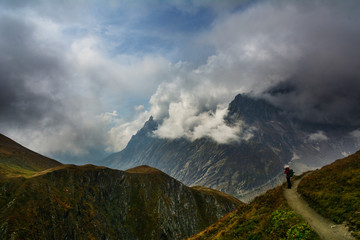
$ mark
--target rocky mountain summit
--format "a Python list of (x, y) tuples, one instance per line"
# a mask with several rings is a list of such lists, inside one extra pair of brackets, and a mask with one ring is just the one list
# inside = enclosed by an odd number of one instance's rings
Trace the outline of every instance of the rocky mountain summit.
[(341, 154), (355, 151), (359, 144), (349, 137), (349, 132), (355, 129), (345, 129), (340, 126), (304, 122), (295, 118), (289, 113), (276, 107), (266, 100), (239, 94), (229, 105), (227, 114), (224, 119), (227, 125), (234, 126), (241, 121), (243, 129), (251, 133), (251, 137), (240, 141), (226, 144), (220, 144), (209, 138), (202, 138), (191, 141), (185, 138), (171, 139), (159, 138), (153, 133), (161, 123), (151, 117), (130, 141), (125, 149), (106, 158), (102, 163), (113, 168), (126, 169), (145, 164), (157, 168), (178, 179), (188, 185), (201, 185), (213, 188), (233, 195), (245, 201), (250, 199), (256, 195), (279, 184), (283, 181), (282, 171), (284, 164), (291, 164), (297, 173), (324, 165), (344, 155)]

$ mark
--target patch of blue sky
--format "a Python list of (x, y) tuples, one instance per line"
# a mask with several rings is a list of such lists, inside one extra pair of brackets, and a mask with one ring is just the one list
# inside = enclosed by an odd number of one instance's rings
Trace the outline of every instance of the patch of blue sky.
[[(134, 120), (137, 116), (138, 112), (137, 113), (136, 107), (141, 106), (143, 106), (143, 109), (140, 109), (140, 112), (145, 111), (149, 111), (151, 107), (151, 105), (149, 102), (149, 97), (147, 96), (131, 96), (124, 99), (121, 101), (115, 100), (110, 98), (106, 99), (106, 106), (105, 112), (112, 112), (116, 110), (118, 114), (118, 118), (120, 118), (125, 121), (130, 121)], [(105, 100), (105, 98), (102, 99)], [(114, 126), (109, 126), (112, 127)]]
[(115, 7), (111, 7), (105, 4), (96, 3), (93, 8), (93, 13), (97, 18), (101, 18), (104, 20), (104, 24), (109, 24), (122, 25), (131, 23), (133, 28), (148, 28), (152, 29), (156, 28), (172, 32), (196, 32), (207, 27), (211, 24), (215, 17), (213, 10), (209, 7), (203, 6), (197, 6), (190, 4), (186, 10), (182, 9), (178, 4), (175, 4), (171, 1), (123, 1)]
[(89, 29), (84, 27), (74, 26), (70, 26), (72, 27), (64, 28), (62, 31), (65, 35), (73, 37), (73, 38), (87, 36), (85, 35), (89, 34)]
[(120, 7), (115, 10), (106, 12), (107, 15), (102, 15), (102, 26), (104, 30), (101, 33), (103, 37), (112, 42), (114, 52), (111, 54), (133, 54), (140, 55), (149, 53), (154, 54), (166, 55), (167, 53), (174, 52), (190, 44), (195, 36), (210, 28), (215, 16), (213, 12), (210, 8), (200, 7), (185, 11), (170, 3), (162, 4), (148, 4), (148, 9), (134, 7), (128, 8)]
[(128, 35), (124, 36), (117, 46), (113, 50), (115, 54), (138, 55), (149, 54), (154, 54), (165, 55), (173, 49), (175, 44), (173, 41), (169, 41), (160, 37), (148, 36), (137, 36), (133, 34), (129, 33)]
[(253, 7), (258, 4), (267, 0), (245, 0), (240, 4), (239, 4), (230, 11), (232, 13), (236, 13), (244, 11), (248, 9), (249, 8)]
[(215, 18), (215, 16), (212, 10), (208, 8), (200, 7), (202, 8), (197, 8), (192, 11), (184, 11), (180, 9), (175, 6), (170, 5), (166, 5), (150, 11), (148, 15), (144, 17), (140, 23), (142, 28), (147, 29), (155, 29), (164, 33), (170, 33), (168, 32), (176, 33), (195, 34), (206, 29), (208, 29)]

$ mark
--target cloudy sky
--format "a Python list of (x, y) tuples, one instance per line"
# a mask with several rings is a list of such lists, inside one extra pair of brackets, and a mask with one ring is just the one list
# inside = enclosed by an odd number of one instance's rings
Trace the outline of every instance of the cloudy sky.
[(169, 138), (185, 137), (191, 140), (204, 136), (208, 136), (221, 143), (232, 141), (241, 136), (246, 139), (252, 133), (244, 131), (241, 124), (230, 128), (223, 123), (227, 105), (238, 93), (245, 93), (264, 98), (306, 120), (356, 126), (360, 125), (360, 0), (306, 0), (302, 1), (282, 0), (228, 0), (222, 1), (188, 0), (180, 1), (146, 0), (66, 0), (62, 1), (38, 0), (1, 0), (0, 8), (0, 132), (36, 151), (64, 162), (88, 162), (98, 160), (125, 147), (131, 136), (137, 132), (151, 115), (162, 123), (157, 132), (158, 137)]

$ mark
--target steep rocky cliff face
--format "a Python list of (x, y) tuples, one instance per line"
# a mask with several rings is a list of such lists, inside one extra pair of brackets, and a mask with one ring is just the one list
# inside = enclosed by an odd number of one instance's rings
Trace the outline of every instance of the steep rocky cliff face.
[(37, 173), (31, 177), (14, 177), (0, 180), (0, 235), (5, 239), (167, 239), (182, 239), (199, 231), (213, 223), (222, 216), (242, 205), (240, 201), (232, 197), (213, 190), (200, 188), (189, 188), (159, 170), (144, 166), (133, 169), (127, 172), (89, 165), (82, 166), (68, 165), (63, 165)]
[[(252, 129), (253, 138), (230, 144), (219, 144), (208, 138), (203, 138), (192, 141), (183, 138), (170, 140), (157, 138), (152, 132), (157, 129), (159, 123), (151, 118), (138, 133), (134, 135), (125, 149), (106, 158), (102, 163), (113, 168), (126, 169), (143, 164), (155, 167), (165, 172), (188, 185), (201, 185), (217, 189), (246, 200), (261, 192), (277, 185), (283, 181), (282, 171), (284, 164), (291, 163), (297, 172), (326, 164), (330, 161), (340, 157), (342, 152), (351, 152), (358, 147), (347, 137), (339, 137), (347, 134), (352, 129), (344, 129), (340, 127), (306, 123), (292, 118), (285, 112), (275, 107), (265, 100), (252, 98), (247, 96), (239, 95), (229, 104), (228, 114), (224, 119), (229, 126), (242, 120), (248, 128)], [(326, 139), (309, 140), (309, 135), (320, 131), (327, 135)]]

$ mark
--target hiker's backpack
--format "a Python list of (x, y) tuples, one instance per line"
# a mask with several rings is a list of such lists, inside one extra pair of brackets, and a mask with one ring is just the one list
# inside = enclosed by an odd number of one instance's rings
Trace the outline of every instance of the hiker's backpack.
[(290, 171), (289, 176), (292, 177), (294, 176), (294, 172), (293, 169), (290, 169)]

